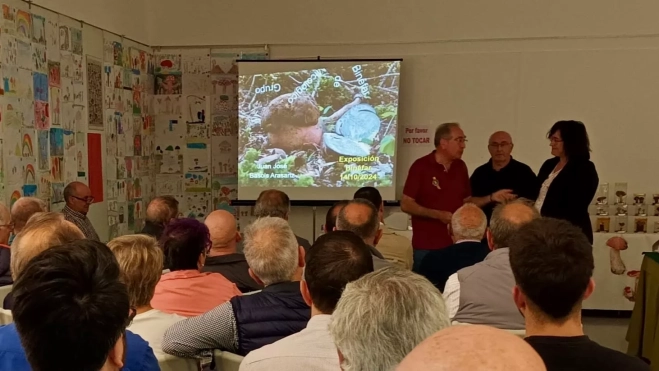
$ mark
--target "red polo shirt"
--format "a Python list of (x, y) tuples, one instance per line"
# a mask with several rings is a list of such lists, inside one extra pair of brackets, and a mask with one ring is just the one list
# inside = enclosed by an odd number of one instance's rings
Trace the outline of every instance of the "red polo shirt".
[[(428, 155), (417, 159), (410, 168), (403, 192), (407, 196), (412, 198), (422, 207), (450, 212), (454, 212), (463, 205), (464, 199), (471, 196), (471, 191), (468, 171), (465, 163), (460, 159), (453, 161), (448, 170), (435, 160), (435, 150)], [(413, 231), (412, 245), (414, 249), (425, 250), (435, 250), (447, 247), (454, 243), (448, 233), (447, 225), (436, 219), (412, 216), (411, 220)]]

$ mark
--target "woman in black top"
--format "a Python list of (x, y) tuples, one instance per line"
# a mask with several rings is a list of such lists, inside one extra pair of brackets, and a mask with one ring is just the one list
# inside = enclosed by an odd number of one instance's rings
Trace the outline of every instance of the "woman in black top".
[(595, 166), (590, 160), (590, 144), (585, 125), (579, 121), (560, 121), (555, 123), (546, 135), (550, 141), (551, 153), (554, 157), (546, 161), (540, 169), (538, 174), (539, 194), (535, 204), (542, 216), (564, 219), (581, 228), (592, 245), (593, 239), (593, 233), (588, 208), (596, 192), (599, 180)]

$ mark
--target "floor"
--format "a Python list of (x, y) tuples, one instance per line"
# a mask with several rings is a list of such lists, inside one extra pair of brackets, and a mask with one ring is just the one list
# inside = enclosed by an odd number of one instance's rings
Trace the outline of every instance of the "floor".
[(623, 352), (627, 352), (627, 342), (625, 339), (630, 318), (614, 318), (600, 317), (584, 316), (582, 319), (585, 334), (589, 336), (594, 341), (604, 346)]

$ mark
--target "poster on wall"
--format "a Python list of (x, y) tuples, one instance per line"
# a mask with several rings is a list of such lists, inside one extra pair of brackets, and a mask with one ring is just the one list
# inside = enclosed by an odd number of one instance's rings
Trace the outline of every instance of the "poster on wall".
[(104, 126), (103, 113), (103, 99), (102, 62), (88, 55), (86, 56), (87, 76), (87, 97), (88, 119), (88, 126), (89, 130), (103, 130)]

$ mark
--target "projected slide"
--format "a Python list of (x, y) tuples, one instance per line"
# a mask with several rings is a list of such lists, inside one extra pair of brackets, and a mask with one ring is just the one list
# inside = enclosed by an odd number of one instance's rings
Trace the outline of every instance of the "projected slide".
[(394, 179), (400, 71), (400, 61), (360, 61), (276, 62), (251, 63), (247, 66), (240, 65), (239, 90), (239, 187), (359, 187), (366, 186), (393, 187)]

